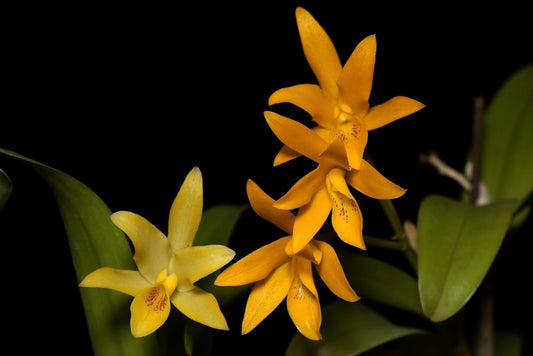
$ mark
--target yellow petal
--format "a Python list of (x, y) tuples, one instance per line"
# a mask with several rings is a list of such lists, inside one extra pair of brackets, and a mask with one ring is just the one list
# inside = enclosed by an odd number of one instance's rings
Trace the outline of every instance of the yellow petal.
[(310, 202), (317, 191), (324, 187), (326, 176), (330, 167), (326, 165), (319, 165), (317, 168), (306, 175), (293, 185), (287, 193), (279, 199), (273, 203), (273, 206), (280, 209), (287, 210), (298, 208)]
[(111, 219), (115, 225), (125, 232), (132, 242), (135, 249), (134, 259), (139, 270), (148, 281), (154, 283), (159, 272), (167, 267), (172, 253), (168, 240), (163, 233), (147, 220), (140, 215), (125, 211), (120, 211), (111, 215)]
[(186, 292), (176, 291), (171, 297), (172, 304), (181, 312), (189, 318), (197, 322), (216, 329), (229, 330), (226, 320), (220, 309), (219, 305), (214, 295), (203, 290), (197, 287)]
[(328, 173), (327, 178), (328, 182), (338, 191), (342, 194), (351, 199), (355, 200), (350, 191), (345, 179), (346, 171), (338, 168), (334, 168)]
[(340, 61), (335, 48), (331, 40), (325, 31), (309, 12), (299, 6), (296, 10), (296, 16), (298, 28), (305, 56), (319, 83), (322, 89), (332, 96), (337, 96), (337, 90), (336, 81), (342, 68)]
[(362, 234), (362, 226), (363, 222), (361, 213), (358, 205), (355, 199), (348, 197), (335, 188), (332, 184), (328, 182), (327, 186), (332, 208), (332, 223), (333, 227), (340, 239), (349, 244), (362, 249), (366, 249)]
[(264, 114), (266, 121), (271, 129), (281, 142), (297, 152), (317, 162), (318, 162), (320, 154), (327, 148), (327, 142), (310, 129), (298, 122), (270, 111), (266, 111)]
[(298, 275), (296, 275), (291, 285), (287, 298), (287, 306), (289, 314), (299, 332), (307, 338), (313, 340), (320, 340), (322, 337), (320, 333), (320, 327), (322, 319), (320, 306), (318, 297), (309, 290), (302, 282)]
[(242, 334), (246, 334), (252, 330), (272, 312), (283, 300), (287, 295), (290, 286), (292, 281), (291, 262), (287, 261), (272, 272), (269, 277), (255, 284), (248, 298), (242, 324)]
[(340, 102), (349, 106), (355, 115), (362, 117), (367, 113), (369, 105), (368, 102), (372, 86), (377, 45), (375, 35), (371, 35), (362, 40), (356, 47), (348, 60), (345, 64), (339, 76), (337, 83), (339, 91)]
[(339, 260), (335, 251), (330, 245), (322, 241), (318, 240), (314, 242), (318, 247), (322, 253), (322, 260), (316, 267), (317, 270), (321, 278), (332, 292), (339, 297), (347, 301), (354, 302), (360, 299), (350, 285), (345, 275)]
[[(301, 156), (301, 154), (292, 149), (288, 146), (284, 145), (275, 157), (273, 167), (277, 166), (292, 160)], [(319, 126), (314, 126), (311, 130), (317, 134), (321, 138), (326, 142), (329, 140), (330, 130)], [(338, 155), (333, 155), (332, 159), (330, 159), (335, 165), (339, 165), (344, 167), (349, 168), (346, 160), (344, 147), (341, 143), (342, 147), (341, 157), (339, 160)], [(324, 158), (324, 153), (321, 153), (321, 157)]]
[(274, 199), (267, 195), (256, 183), (248, 179), (246, 188), (249, 201), (254, 211), (264, 219), (272, 223), (289, 234), (292, 234), (293, 226), (295, 218), (294, 214), (287, 210), (278, 209), (273, 206)]
[(320, 156), (321, 158), (321, 162), (330, 164), (334, 166), (338, 166), (343, 168), (347, 170), (351, 169), (348, 159), (346, 149), (343, 140), (335, 135), (335, 130), (333, 130), (334, 139), (329, 144), (325, 151), (322, 152)]
[(189, 173), (185, 179), (172, 205), (169, 216), (168, 237), (173, 251), (186, 247), (191, 247), (202, 216), (203, 198), (202, 176), (199, 167), (194, 167)]
[(131, 313), (131, 318), (130, 323), (131, 331), (134, 337), (143, 337), (157, 330), (167, 319), (171, 309), (170, 304), (169, 295), (165, 287), (162, 283), (159, 283), (144, 290), (135, 297), (130, 307)]
[(80, 287), (103, 288), (115, 290), (129, 295), (134, 296), (138, 294), (149, 286), (152, 285), (137, 271), (115, 269), (108, 267), (103, 267), (94, 271), (85, 277), (79, 284)]
[(272, 271), (287, 261), (288, 257), (285, 253), (285, 247), (290, 239), (289, 235), (264, 246), (251, 253), (227, 268), (219, 275), (215, 281), (215, 285), (222, 286), (238, 286), (262, 280), (268, 277)]
[(296, 253), (305, 247), (310, 240), (315, 236), (327, 219), (331, 210), (331, 203), (326, 188), (321, 189), (315, 194), (310, 202), (299, 209), (296, 218), (293, 231), (292, 246), (292, 250)]
[(411, 98), (401, 96), (397, 96), (379, 105), (371, 107), (364, 118), (369, 131), (382, 127), (398, 119), (411, 114), (423, 108), (425, 105)]
[(329, 97), (323, 92), (319, 86), (311, 84), (302, 84), (280, 89), (273, 93), (269, 99), (269, 105), (287, 102), (294, 104), (310, 114), (313, 120), (323, 127), (328, 128), (333, 127), (333, 113), (335, 105), (333, 98)]
[(234, 251), (223, 245), (207, 245), (203, 246), (194, 246), (185, 248), (175, 251), (170, 267), (169, 272), (174, 273), (178, 276), (179, 283), (178, 290), (185, 291), (194, 288), (193, 283), (219, 269), (232, 260), (235, 255)]
[(346, 178), (347, 183), (360, 192), (375, 199), (394, 199), (403, 195), (406, 191), (406, 189), (400, 187), (383, 176), (370, 164), (366, 161), (363, 160), (359, 171), (353, 170), (347, 173)]
[(365, 121), (354, 115), (350, 115), (346, 119), (340, 118), (341, 122), (335, 132), (338, 138), (340, 138), (344, 144), (348, 161), (350, 168), (359, 169), (368, 138), (368, 131), (366, 127)]
[(275, 167), (282, 164), (299, 157), (302, 155), (289, 147), (285, 145), (284, 145), (280, 150), (274, 159), (273, 166)]

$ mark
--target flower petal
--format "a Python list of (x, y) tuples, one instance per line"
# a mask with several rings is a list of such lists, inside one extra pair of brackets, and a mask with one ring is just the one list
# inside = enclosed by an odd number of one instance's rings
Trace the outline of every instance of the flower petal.
[(318, 340), (322, 339), (320, 332), (320, 327), (322, 319), (320, 306), (318, 296), (312, 293), (302, 282), (297, 273), (294, 279), (289, 290), (287, 298), (287, 308), (290, 316), (299, 332), (306, 337), (312, 340)]
[(366, 249), (362, 234), (362, 226), (363, 222), (361, 213), (358, 205), (355, 199), (347, 196), (333, 186), (328, 179), (327, 189), (331, 200), (332, 212), (332, 217), (331, 219), (333, 227), (340, 239), (349, 244), (362, 249)]
[(324, 186), (326, 176), (330, 167), (323, 165), (319, 165), (317, 168), (306, 175), (293, 185), (287, 193), (279, 199), (273, 203), (273, 206), (280, 209), (287, 210), (298, 208), (308, 203), (313, 197), (318, 190)]
[(336, 136), (341, 139), (344, 145), (350, 168), (359, 169), (363, 155), (368, 139), (368, 131), (366, 127), (365, 121), (354, 115), (350, 115), (350, 118), (340, 124), (335, 131)]
[(334, 97), (337, 96), (337, 90), (336, 81), (342, 68), (340, 61), (335, 48), (331, 40), (325, 31), (309, 12), (298, 6), (296, 13), (297, 24), (305, 56), (319, 83), (322, 89)]
[(314, 132), (303, 124), (270, 111), (265, 111), (264, 115), (267, 122), (270, 127), (279, 140), (294, 150), (307, 157), (317, 162), (321, 153), (326, 149), (327, 143)]
[(333, 126), (333, 114), (335, 103), (333, 99), (325, 94), (318, 85), (308, 84), (302, 84), (280, 89), (273, 93), (269, 99), (269, 105), (287, 102), (294, 104), (310, 114), (313, 120), (323, 127), (330, 128)]
[(282, 164), (299, 157), (302, 155), (289, 147), (285, 145), (284, 145), (280, 150), (274, 159), (273, 166), (275, 167)]
[(173, 251), (186, 247), (191, 247), (195, 236), (202, 216), (203, 200), (203, 192), (201, 171), (198, 167), (194, 167), (189, 173), (185, 179), (172, 205), (169, 216), (168, 237)]
[(299, 209), (295, 221), (292, 242), (292, 250), (295, 254), (306, 246), (321, 228), (329, 215), (331, 208), (331, 203), (326, 188), (321, 189), (315, 194), (310, 202)]
[(235, 255), (234, 251), (227, 247), (222, 245), (208, 245), (204, 246), (194, 246), (185, 248), (175, 251), (169, 270), (170, 273), (175, 273), (178, 277), (179, 282), (178, 291), (186, 291), (194, 288), (193, 283), (219, 269), (232, 260)]
[(424, 107), (425, 105), (411, 98), (400, 96), (396, 96), (381, 104), (371, 107), (364, 118), (369, 131), (379, 128), (399, 119), (418, 111)]
[(124, 270), (107, 267), (103, 267), (94, 271), (85, 277), (79, 284), (80, 287), (101, 288), (110, 289), (133, 296), (135, 296), (148, 287), (150, 284), (142, 275), (139, 271)]
[(360, 299), (349, 284), (336, 253), (332, 246), (331, 246), (325, 242), (318, 240), (314, 242), (322, 253), (322, 260), (316, 267), (317, 271), (324, 282), (334, 294), (343, 299), (350, 302), (354, 302)]
[(248, 298), (242, 324), (242, 334), (247, 334), (252, 330), (272, 312), (283, 300), (286, 297), (292, 281), (291, 262), (287, 261), (272, 272), (267, 278), (256, 283), (253, 288)]
[(339, 91), (340, 102), (349, 106), (355, 115), (362, 117), (367, 113), (369, 105), (368, 102), (372, 86), (374, 70), (376, 50), (377, 47), (375, 35), (371, 35), (362, 40), (356, 47), (348, 60), (345, 64), (339, 76), (337, 83)]
[(238, 286), (262, 280), (268, 277), (271, 272), (285, 262), (289, 258), (285, 253), (285, 248), (291, 236), (287, 236), (264, 246), (251, 253), (227, 268), (219, 275), (215, 281), (215, 285), (222, 286)]
[(166, 289), (162, 283), (159, 283), (144, 290), (135, 297), (130, 307), (131, 313), (131, 318), (130, 323), (131, 331), (134, 337), (143, 337), (157, 330), (167, 319), (171, 309), (170, 305), (169, 296)]
[(274, 199), (267, 195), (256, 183), (248, 179), (246, 188), (249, 201), (253, 209), (259, 216), (275, 225), (289, 234), (292, 234), (293, 226), (295, 218), (294, 214), (287, 210), (278, 209), (273, 206)]
[(177, 291), (171, 296), (171, 301), (177, 309), (189, 318), (197, 322), (216, 329), (229, 330), (226, 320), (220, 309), (219, 305), (214, 295), (203, 290), (195, 286), (193, 289), (185, 292)]
[(346, 178), (347, 183), (360, 192), (375, 199), (394, 199), (403, 195), (406, 191), (406, 189), (402, 188), (389, 180), (382, 175), (370, 164), (366, 161), (363, 160), (361, 164), (360, 170), (353, 170), (347, 173)]
[(167, 267), (172, 253), (168, 240), (164, 234), (146, 219), (137, 214), (125, 211), (119, 211), (111, 215), (111, 219), (113, 223), (126, 233), (134, 245), (135, 251), (134, 259), (139, 270), (146, 279), (153, 284), (159, 272)]

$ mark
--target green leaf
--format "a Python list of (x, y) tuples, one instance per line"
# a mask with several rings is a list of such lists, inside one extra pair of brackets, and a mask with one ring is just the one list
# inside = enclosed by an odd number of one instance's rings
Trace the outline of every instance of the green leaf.
[(10, 179), (8, 175), (1, 169), (0, 170), (0, 209), (4, 206), (8, 199), (11, 193), (12, 189), (12, 184)]
[(395, 325), (375, 311), (361, 302), (352, 303), (342, 302), (335, 302), (324, 307), (323, 312), (322, 332), (323, 340), (319, 341), (312, 341), (307, 339), (300, 334), (296, 334), (291, 341), (286, 352), (286, 356), (311, 356), (315, 355), (342, 356), (358, 355), (373, 348), (395, 339), (405, 336), (425, 332), (420, 329)]
[(517, 199), (521, 204), (533, 190), (533, 161), (530, 156), (533, 151), (533, 63), (523, 68), (510, 77), (498, 91), (486, 111), (483, 123), (483, 136), (481, 168), (482, 172), (482, 180), (486, 185), (492, 201), (507, 199)]
[(230, 238), (239, 219), (243, 212), (247, 209), (248, 205), (233, 205), (226, 204), (222, 205), (217, 205), (210, 208), (203, 212), (200, 224), (194, 240), (194, 245), (202, 245), (217, 244), (228, 245)]
[(444, 197), (433, 195), (425, 198), (420, 207), (418, 219), (418, 269), (420, 298), (425, 315), (435, 322), (443, 321), (456, 313), (470, 298), (482, 281), (497, 253), (508, 228), (517, 204), (513, 201), (502, 201), (483, 206), (473, 206)]
[(420, 315), (424, 315), (421, 306), (419, 298), (417, 280), (406, 272), (394, 266), (377, 259), (362, 254), (358, 254), (346, 252), (339, 252), (339, 257), (346, 275), (352, 287), (361, 298), (368, 299), (385, 304)]
[[(8, 150), (0, 149), (0, 153), (14, 158), (34, 168), (50, 187), (54, 194), (64, 223), (78, 281), (96, 269), (105, 266), (126, 269), (136, 269), (132, 257), (132, 253), (125, 236), (110, 220), (111, 212), (104, 202), (91, 190), (85, 185), (71, 176), (51, 167)], [(98, 356), (130, 355), (141, 356), (157, 355), (157, 341), (155, 335), (137, 339), (131, 335), (129, 324), (129, 306), (132, 300), (130, 296), (106, 289), (81, 288), (80, 290), (94, 353)]]

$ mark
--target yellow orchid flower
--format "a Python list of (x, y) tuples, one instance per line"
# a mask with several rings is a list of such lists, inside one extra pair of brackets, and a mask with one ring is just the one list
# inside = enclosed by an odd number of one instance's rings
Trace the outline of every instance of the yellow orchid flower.
[(194, 286), (195, 282), (217, 270), (233, 259), (235, 252), (223, 245), (192, 246), (202, 216), (203, 194), (201, 171), (195, 166), (188, 174), (171, 207), (169, 218), (168, 238), (151, 223), (139, 215), (125, 211), (115, 212), (111, 217), (112, 222), (126, 233), (132, 242), (135, 249), (134, 259), (139, 271), (117, 269), (108, 267), (100, 268), (86, 276), (80, 283), (80, 287), (105, 288), (114, 290), (133, 296), (134, 300), (131, 304), (131, 331), (134, 337), (142, 337), (155, 331), (166, 321), (170, 312), (170, 302), (181, 312), (191, 319), (214, 328), (228, 330), (227, 324), (214, 295)]
[(289, 210), (300, 208), (295, 218), (292, 242), (294, 251), (298, 251), (308, 244), (324, 223), (331, 212), (332, 225), (341, 240), (358, 248), (365, 249), (362, 231), (363, 219), (357, 202), (351, 193), (348, 185), (367, 196), (377, 199), (393, 199), (402, 196), (406, 190), (400, 187), (383, 176), (370, 164), (366, 160), (362, 160), (359, 169), (346, 170), (347, 159), (344, 151), (329, 145), (330, 154), (326, 156), (319, 154), (328, 148), (328, 142), (321, 137), (320, 131), (310, 129), (302, 124), (273, 112), (264, 112), (268, 124), (276, 136), (292, 150), (309, 158), (318, 163), (318, 167), (303, 177), (282, 197), (273, 203), (277, 209)]
[(296, 253), (292, 249), (291, 238), (295, 217), (290, 211), (277, 209), (272, 206), (274, 200), (261, 190), (253, 181), (249, 180), (247, 184), (247, 192), (252, 207), (257, 214), (285, 231), (289, 236), (281, 238), (251, 253), (229, 267), (219, 275), (214, 284), (221, 286), (237, 286), (256, 282), (250, 294), (248, 299), (242, 324), (242, 333), (246, 334), (252, 330), (262, 321), (286, 298), (288, 312), (296, 327), (305, 337), (315, 340), (321, 339), (320, 329), (321, 321), (321, 312), (318, 294), (313, 278), (311, 264), (315, 266), (321, 278), (332, 292), (344, 300), (356, 302), (359, 298), (349, 284), (334, 249), (328, 244), (322, 241), (312, 241)]
[[(269, 99), (269, 105), (286, 102), (291, 103), (308, 112), (324, 132), (327, 142), (332, 144), (336, 141), (341, 144), (346, 152), (350, 168), (359, 169), (368, 137), (368, 131), (376, 129), (417, 111), (425, 106), (419, 102), (403, 96), (397, 96), (379, 105), (370, 107), (369, 100), (373, 79), (376, 49), (376, 40), (374, 35), (368, 36), (359, 43), (343, 67), (331, 40), (325, 31), (309, 12), (300, 7), (296, 9), (297, 24), (305, 56), (320, 85), (304, 84), (283, 88), (273, 93)], [(284, 147), (282, 154), (287, 159), (293, 158), (299, 154)], [(319, 154), (329, 155), (329, 150)]]

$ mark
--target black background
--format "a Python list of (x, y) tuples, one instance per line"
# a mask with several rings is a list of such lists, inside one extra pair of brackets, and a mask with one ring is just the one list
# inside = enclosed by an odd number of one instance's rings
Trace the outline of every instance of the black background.
[[(296, 6), (301, 5), (311, 12), (330, 35), (344, 63), (357, 43), (369, 34), (377, 34), (378, 48), (371, 106), (401, 94), (421, 101), (427, 106), (420, 112), (371, 133), (367, 148), (382, 174), (409, 190), (396, 204), (402, 217), (416, 221), (417, 208), (425, 194), (436, 193), (459, 197), (458, 186), (417, 161), (419, 154), (434, 150), (452, 166), (462, 171), (471, 136), (472, 97), (482, 94), (489, 100), (508, 76), (531, 60), (531, 29), (522, 10), (511, 2), (496, 5), (470, 6), (448, 2), (431, 5), (343, 2), (274, 2), (260, 1), (246, 4), (222, 2), (173, 5), (29, 5), (6, 11), (2, 34), (2, 56), (3, 116), (0, 123), (0, 145), (69, 173), (92, 188), (114, 210), (129, 210), (141, 214), (165, 232), (170, 205), (186, 174), (194, 166), (199, 166), (204, 176), (204, 206), (246, 203), (245, 182), (251, 178), (276, 199), (313, 166), (303, 159), (272, 169), (272, 160), (281, 145), (262, 118), (270, 94), (280, 87), (316, 81), (302, 53), (294, 16)], [(6, 318), (12, 333), (30, 340), (38, 335), (36, 343), (22, 344), (22, 349), (37, 346), (43, 350), (91, 350), (62, 223), (50, 191), (34, 172), (9, 159), (1, 157), (0, 164), (13, 180), (14, 190), (10, 200), (0, 213), (5, 304), (17, 314)], [(266, 354), (281, 354), (294, 329), (282, 305), (248, 336), (238, 337), (241, 315), (228, 317), (232, 331), (224, 352), (246, 355), (251, 345), (259, 343)], [(522, 308), (526, 307), (522, 281), (527, 274), (523, 241), (511, 241), (507, 249), (513, 257), (502, 273), (501, 313), (495, 316), (504, 327), (521, 329), (526, 323)], [(232, 243), (238, 258), (281, 235), (250, 212), (240, 221)], [(358, 196), (365, 219), (365, 233), (386, 237), (392, 233), (377, 202)], [(305, 122), (307, 115), (285, 104), (273, 109)]]

